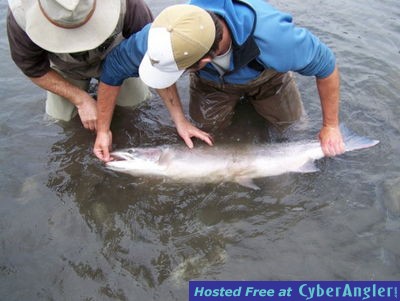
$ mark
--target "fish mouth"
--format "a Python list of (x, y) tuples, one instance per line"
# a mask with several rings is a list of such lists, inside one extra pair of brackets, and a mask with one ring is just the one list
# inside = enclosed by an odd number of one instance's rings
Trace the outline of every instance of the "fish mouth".
[(161, 158), (163, 154), (163, 150), (162, 150), (158, 148), (136, 148), (134, 149), (129, 149), (117, 151), (115, 151), (110, 154), (113, 161), (126, 161), (140, 159), (142, 160), (157, 161)]
[(109, 162), (118, 161), (124, 161), (129, 160), (126, 157), (120, 154), (116, 154), (112, 153), (111, 156), (111, 161)]
[(134, 154), (129, 152), (115, 151), (117, 152), (113, 152), (110, 154), (112, 162), (113, 161), (125, 161), (134, 159)]
[(127, 159), (120, 156), (116, 156), (112, 155), (111, 158), (111, 160), (107, 162), (105, 162), (105, 167), (116, 171), (123, 170), (125, 167), (125, 163), (123, 163), (128, 161)]

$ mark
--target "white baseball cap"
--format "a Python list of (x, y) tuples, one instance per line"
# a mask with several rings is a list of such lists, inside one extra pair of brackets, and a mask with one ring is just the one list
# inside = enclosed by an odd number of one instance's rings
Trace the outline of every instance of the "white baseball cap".
[(150, 87), (158, 89), (162, 89), (170, 86), (176, 82), (186, 69), (194, 64), (202, 58), (211, 48), (215, 39), (215, 24), (209, 13), (203, 9), (197, 6), (185, 4), (171, 6), (165, 9), (156, 17), (149, 30), (148, 37), (148, 49), (139, 67), (139, 74), (144, 83)]

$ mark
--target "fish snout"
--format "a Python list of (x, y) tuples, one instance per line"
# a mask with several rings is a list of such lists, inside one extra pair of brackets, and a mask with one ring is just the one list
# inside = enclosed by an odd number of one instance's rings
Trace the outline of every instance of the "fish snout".
[(132, 153), (127, 152), (123, 151), (115, 151), (117, 152), (113, 152), (110, 154), (112, 158), (112, 161), (121, 161), (132, 160), (134, 158), (134, 154)]

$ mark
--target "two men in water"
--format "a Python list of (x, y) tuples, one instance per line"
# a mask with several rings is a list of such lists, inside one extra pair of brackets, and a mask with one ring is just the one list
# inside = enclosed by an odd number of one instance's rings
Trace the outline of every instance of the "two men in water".
[[(257, 112), (276, 128), (283, 130), (301, 117), (303, 111), (301, 99), (292, 75), (292, 71), (309, 76), (315, 76), (322, 106), (323, 124), (319, 136), (324, 153), (330, 156), (343, 153), (344, 147), (339, 127), (339, 74), (332, 51), (316, 37), (305, 29), (294, 26), (291, 16), (277, 10), (262, 0), (224, 0), (218, 1), (192, 0), (189, 4), (167, 7), (151, 25), (152, 15), (143, 0), (113, 0), (107, 1), (85, 0), (35, 0), (27, 1), (9, 0), (10, 13), (6, 22), (12, 57), (20, 69), (37, 85), (47, 90), (46, 112), (57, 119), (70, 120), (77, 112), (85, 128), (98, 131), (93, 153), (104, 162), (110, 160), (111, 138), (110, 124), (116, 102), (125, 105), (132, 105), (145, 99), (147, 88), (134, 78), (140, 77), (149, 87), (156, 88), (167, 107), (179, 133), (189, 148), (193, 147), (192, 137), (199, 138), (212, 146), (211, 135), (206, 131), (214, 131), (227, 125), (231, 122), (235, 106), (240, 99), (246, 98), (253, 104)], [(191, 72), (190, 95), (190, 116), (201, 128), (196, 127), (184, 116), (180, 99), (175, 83), (186, 70)], [(106, 57), (99, 86), (97, 107), (94, 99), (86, 90), (90, 79), (99, 77), (103, 61)]]
[[(319, 135), (321, 145), (325, 155), (332, 156), (340, 154), (345, 150), (339, 126), (339, 74), (334, 55), (330, 49), (309, 31), (295, 26), (290, 15), (280, 12), (262, 0), (223, 0), (219, 1), (193, 0), (188, 4), (171, 6), (162, 11), (152, 24), (147, 26), (123, 42), (110, 53), (105, 62), (99, 86), (97, 136), (94, 148), (95, 156), (104, 161), (109, 161), (112, 138), (110, 126), (116, 98), (119, 93), (121, 83), (128, 77), (139, 76), (149, 86), (157, 90), (169, 111), (179, 134), (189, 148), (193, 147), (192, 137), (197, 137), (212, 146), (211, 135), (206, 131), (218, 129), (227, 125), (231, 122), (235, 106), (242, 97), (247, 98), (254, 106), (257, 112), (278, 129), (283, 130), (300, 118), (303, 111), (301, 99), (292, 75), (292, 71), (308, 76), (315, 76), (321, 102), (323, 122)], [(201, 128), (195, 127), (184, 115), (180, 98), (175, 83), (186, 70), (191, 72), (189, 109), (191, 117)]]

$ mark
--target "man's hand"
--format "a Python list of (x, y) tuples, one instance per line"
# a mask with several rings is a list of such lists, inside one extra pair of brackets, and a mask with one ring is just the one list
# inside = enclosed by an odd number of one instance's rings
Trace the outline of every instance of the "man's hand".
[(176, 126), (179, 136), (184, 140), (186, 144), (189, 148), (193, 148), (194, 146), (193, 141), (190, 139), (193, 137), (197, 138), (203, 141), (212, 147), (213, 143), (211, 135), (199, 129), (192, 124), (186, 119), (184, 119), (177, 123), (176, 122)]
[(326, 157), (327, 156), (334, 156), (339, 155), (345, 152), (345, 147), (341, 133), (339, 127), (333, 127), (323, 126), (320, 131), (319, 136), (319, 138), (321, 143), (321, 147)]
[(76, 106), (82, 123), (85, 128), (94, 131), (96, 130), (97, 122), (97, 107), (96, 102), (90, 95), (86, 93), (82, 93), (82, 97), (79, 101), (79, 102)]
[(97, 135), (93, 151), (96, 156), (96, 157), (105, 162), (111, 161), (112, 159), (110, 156), (110, 152), (112, 148), (112, 134), (110, 130), (106, 132), (98, 132)]

